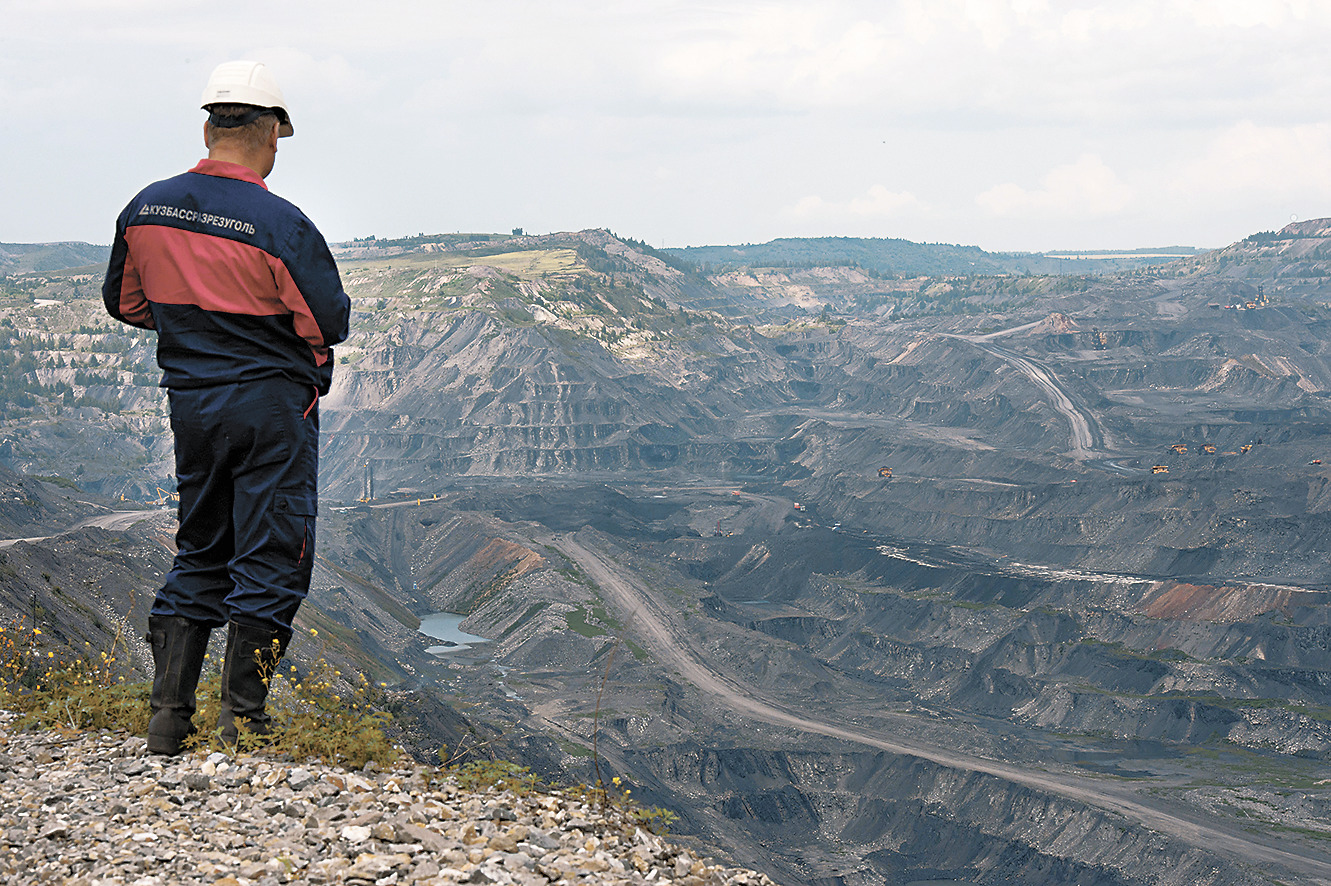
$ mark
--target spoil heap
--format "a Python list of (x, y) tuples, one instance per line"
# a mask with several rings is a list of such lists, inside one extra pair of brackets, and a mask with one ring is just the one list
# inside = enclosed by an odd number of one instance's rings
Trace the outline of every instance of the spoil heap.
[(174, 759), (145, 755), (145, 740), (116, 733), (15, 732), (13, 714), (0, 714), (0, 880), (8, 884), (65, 883), (79, 886), (174, 886), (181, 883), (238, 886), (288, 883), (389, 884), (495, 883), (546, 886), (552, 883), (771, 886), (765, 875), (708, 864), (684, 849), (634, 826), (622, 810), (591, 804), (569, 795), (497, 789), (467, 790), (438, 772), (413, 764), (356, 772), (310, 763), (295, 764), (261, 756), (189, 755)]

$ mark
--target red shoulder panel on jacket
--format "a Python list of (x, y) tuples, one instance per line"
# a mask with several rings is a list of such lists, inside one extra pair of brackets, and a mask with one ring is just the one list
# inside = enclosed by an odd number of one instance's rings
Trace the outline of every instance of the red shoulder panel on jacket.
[(258, 316), (283, 315), (289, 311), (280, 299), (267, 254), (255, 247), (236, 241), (159, 225), (135, 225), (126, 229), (125, 236), (136, 262), (143, 289), (153, 302), (196, 306), (206, 310)]

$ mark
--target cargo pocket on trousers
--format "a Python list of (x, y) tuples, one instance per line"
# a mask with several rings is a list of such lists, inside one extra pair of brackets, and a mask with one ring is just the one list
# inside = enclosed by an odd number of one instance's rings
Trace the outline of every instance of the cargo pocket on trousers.
[(315, 521), (317, 514), (317, 495), (311, 492), (278, 490), (274, 499), (274, 521), (280, 532), (284, 551), (290, 559), (291, 567), (308, 573), (312, 565), (315, 535)]

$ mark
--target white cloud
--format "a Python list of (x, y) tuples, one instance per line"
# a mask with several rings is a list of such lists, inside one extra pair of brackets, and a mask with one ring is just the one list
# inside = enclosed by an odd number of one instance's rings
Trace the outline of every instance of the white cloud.
[(702, 17), (708, 26), (682, 29), (667, 39), (647, 45), (640, 72), (649, 93), (659, 95), (673, 103), (746, 104), (759, 113), (774, 110), (800, 111), (824, 105), (858, 101), (883, 90), (877, 80), (899, 55), (893, 38), (880, 21), (845, 14), (821, 5), (778, 4), (731, 16)]
[(1307, 0), (1191, 0), (1185, 4), (1185, 8), (1199, 25), (1211, 27), (1235, 27), (1244, 28), (1257, 27), (1278, 28), (1293, 20), (1302, 20), (1321, 11)]
[[(680, 243), (742, 241), (803, 231), (956, 239), (1017, 249), (1068, 235), (1071, 218), (1083, 243), (1132, 243), (1145, 222), (1176, 242), (1216, 243), (1216, 219), (1238, 234), (1270, 226), (1269, 216), (1327, 212), (1331, 113), (1331, 2), (1319, 0), (730, 0), (723, 3), (496, 0), (483, 4), (421, 0), (232, 1), (224, 18), (201, 0), (0, 0), (0, 109), (11, 122), (0, 160), (8, 168), (58, 168), (55, 178), (10, 177), (0, 183), (5, 205), (26, 207), (0, 221), (0, 240), (105, 238), (105, 214), (145, 179), (191, 163), (198, 140), (197, 98), (211, 65), (230, 56), (268, 61), (292, 104), (300, 137), (283, 146), (276, 189), (351, 217), (348, 234), (464, 228), (533, 205), (552, 227), (586, 223)], [(90, 125), (115, 152), (91, 150), (75, 130)]]
[(262, 60), (278, 79), (286, 98), (290, 92), (301, 92), (307, 99), (325, 104), (330, 108), (364, 107), (384, 80), (382, 76), (353, 65), (341, 55), (316, 56), (291, 46), (279, 46), (254, 48), (249, 54), (257, 60)]
[(897, 218), (907, 214), (918, 214), (927, 209), (913, 193), (892, 191), (880, 184), (874, 184), (863, 194), (844, 200), (829, 200), (817, 195), (806, 196), (795, 203), (780, 210), (779, 215), (784, 219), (803, 222), (843, 222), (848, 219), (864, 220)]
[(890, 217), (902, 214), (906, 210), (917, 211), (922, 208), (922, 204), (914, 194), (907, 192), (894, 192), (879, 184), (875, 184), (865, 194), (850, 200), (847, 208), (851, 215), (875, 218)]
[(1172, 176), (1167, 188), (1175, 195), (1189, 195), (1206, 204), (1258, 197), (1312, 200), (1318, 202), (1325, 214), (1331, 194), (1331, 122), (1283, 127), (1258, 125), (1250, 121), (1244, 121), (1217, 133), (1203, 152), (1183, 164)]
[(1097, 154), (1084, 154), (1073, 163), (1053, 168), (1043, 178), (1039, 188), (1029, 189), (1012, 182), (999, 184), (976, 197), (976, 204), (992, 215), (1007, 218), (1078, 218), (1107, 215), (1123, 210), (1132, 202), (1133, 192)]

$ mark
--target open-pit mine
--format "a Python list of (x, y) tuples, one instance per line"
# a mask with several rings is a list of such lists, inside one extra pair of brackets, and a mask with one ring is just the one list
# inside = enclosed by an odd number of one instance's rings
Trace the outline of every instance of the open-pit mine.
[[(341, 244), (336, 251), (356, 313), (323, 414), (321, 526), (315, 588), (297, 623), (323, 638), (293, 648), (295, 661), (326, 654), (387, 684), (398, 738), (424, 761), (468, 750), (513, 758), (553, 781), (621, 777), (643, 802), (673, 810), (681, 837), (787, 884), (1331, 884), (1331, 220), (1312, 220), (1208, 252), (1098, 275), (896, 273), (852, 265), (707, 265), (600, 231), (532, 236), (456, 235)], [(0, 593), (11, 612), (37, 611), (70, 644), (102, 642), (127, 625), (141, 636), (147, 600), (171, 557), (171, 445), (150, 337), (101, 317), (96, 266), (11, 274), (0, 297), (5, 374), (0, 440)], [(460, 628), (486, 641), (454, 650), (417, 630), (426, 614), (465, 615)]]

